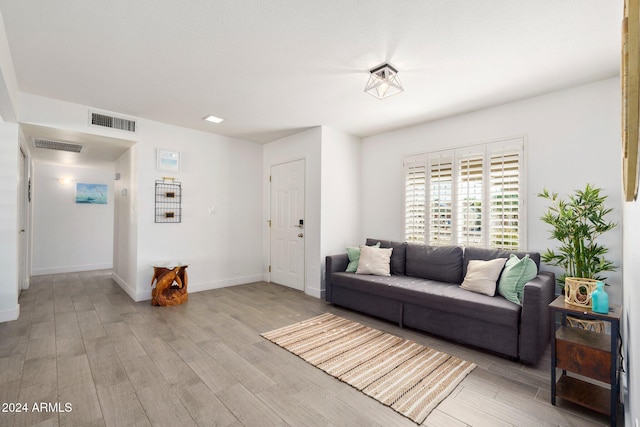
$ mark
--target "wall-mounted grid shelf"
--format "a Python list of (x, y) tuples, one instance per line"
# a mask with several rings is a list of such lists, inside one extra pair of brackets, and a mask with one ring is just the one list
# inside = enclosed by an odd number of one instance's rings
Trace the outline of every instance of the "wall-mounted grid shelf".
[(182, 211), (181, 208), (181, 201), (182, 194), (181, 183), (176, 181), (172, 178), (164, 178), (160, 180), (155, 181), (155, 223), (180, 223)]

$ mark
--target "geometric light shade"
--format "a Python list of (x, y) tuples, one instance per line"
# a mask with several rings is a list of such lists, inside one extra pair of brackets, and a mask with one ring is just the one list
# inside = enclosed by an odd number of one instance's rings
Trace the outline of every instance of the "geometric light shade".
[(396, 69), (392, 66), (388, 64), (384, 64), (370, 70), (371, 74), (364, 91), (380, 99), (402, 92), (404, 90), (398, 78)]

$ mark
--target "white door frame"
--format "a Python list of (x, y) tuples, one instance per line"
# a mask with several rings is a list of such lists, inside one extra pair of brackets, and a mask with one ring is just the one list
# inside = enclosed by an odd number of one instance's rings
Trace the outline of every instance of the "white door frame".
[(20, 173), (18, 188), (18, 258), (18, 281), (17, 286), (19, 295), (21, 291), (29, 288), (30, 282), (30, 229), (30, 197), (31, 193), (30, 174), (30, 159), (29, 152), (20, 143), (19, 148), (19, 175)]

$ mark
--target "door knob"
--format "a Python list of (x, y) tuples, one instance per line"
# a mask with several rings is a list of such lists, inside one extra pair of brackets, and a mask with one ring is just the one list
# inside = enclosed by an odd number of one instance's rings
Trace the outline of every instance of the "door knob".
[(303, 237), (303, 233), (299, 233), (298, 236), (298, 237), (302, 238)]

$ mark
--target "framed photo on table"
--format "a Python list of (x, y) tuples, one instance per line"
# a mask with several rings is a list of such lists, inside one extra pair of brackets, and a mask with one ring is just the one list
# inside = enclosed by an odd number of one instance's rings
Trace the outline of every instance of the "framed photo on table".
[(157, 162), (156, 169), (161, 170), (175, 172), (180, 172), (180, 152), (164, 149), (157, 149)]

